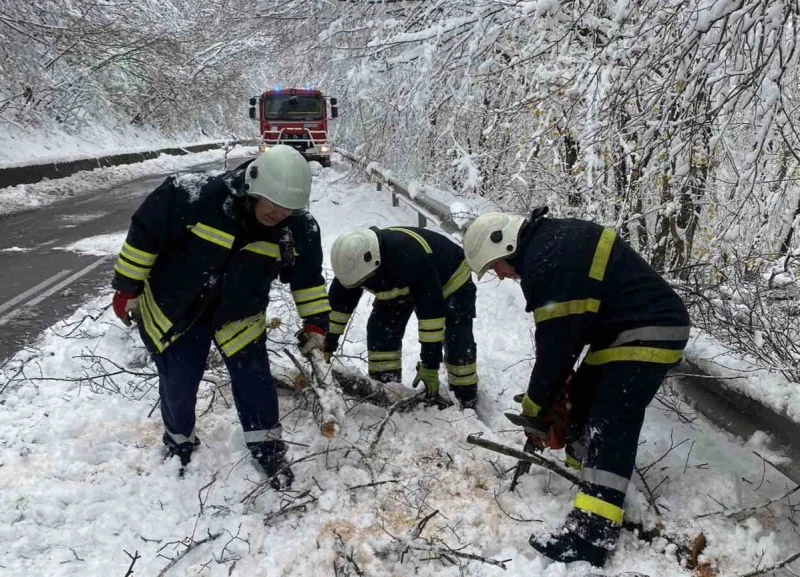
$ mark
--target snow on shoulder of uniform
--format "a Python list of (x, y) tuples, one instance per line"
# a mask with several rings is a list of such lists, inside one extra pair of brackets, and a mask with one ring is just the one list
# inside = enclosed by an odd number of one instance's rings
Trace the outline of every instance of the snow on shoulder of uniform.
[(196, 202), (200, 197), (203, 186), (207, 183), (209, 179), (224, 174), (224, 170), (210, 170), (201, 172), (191, 172), (180, 175), (175, 175), (175, 184), (183, 189), (188, 195), (190, 202)]

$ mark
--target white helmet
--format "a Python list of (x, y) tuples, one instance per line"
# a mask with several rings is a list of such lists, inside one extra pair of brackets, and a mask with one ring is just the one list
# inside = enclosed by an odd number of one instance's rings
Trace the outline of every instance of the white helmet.
[(334, 242), (331, 249), (331, 260), (335, 276), (345, 288), (350, 288), (356, 287), (379, 267), (381, 258), (378, 237), (376, 233), (369, 229), (356, 229), (339, 236)]
[(471, 269), (476, 272), (479, 280), (492, 265), (498, 261), (511, 257), (517, 251), (518, 235), (520, 230), (525, 221), (523, 217), (496, 212), (492, 212), (477, 217), (468, 227), (463, 238), (463, 245), (467, 262)]
[(303, 209), (308, 206), (311, 186), (311, 174), (307, 162), (299, 152), (287, 145), (278, 145), (259, 155), (246, 169), (245, 177), (244, 192), (249, 195), (265, 198), (281, 207), (294, 210)]

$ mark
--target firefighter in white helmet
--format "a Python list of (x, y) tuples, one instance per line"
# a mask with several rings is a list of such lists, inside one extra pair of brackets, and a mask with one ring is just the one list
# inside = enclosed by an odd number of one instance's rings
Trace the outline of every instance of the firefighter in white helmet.
[(375, 300), (367, 328), (368, 365), (370, 376), (381, 381), (401, 381), (402, 339), (411, 313), (415, 310), (419, 323), (420, 359), (413, 384), (424, 383), (427, 395), (434, 399), (439, 393), (439, 372), (444, 345), (444, 359), (450, 390), (463, 408), (475, 407), (477, 395), (476, 347), (472, 332), (476, 291), (461, 247), (444, 236), (426, 229), (410, 227), (390, 227), (381, 229), (375, 227), (368, 229), (358, 229), (341, 235), (333, 244), (331, 258), (335, 278), (330, 288), (331, 320), (325, 351), (328, 356), (337, 349), (339, 340), (365, 289), (375, 295)]
[[(583, 561), (602, 567), (609, 552), (615, 548), (623, 516), (623, 502), (633, 469), (643, 415), (669, 368), (678, 364), (689, 335), (689, 316), (682, 301), (665, 280), (612, 230), (584, 220), (546, 218), (547, 208), (542, 206), (527, 218), (493, 212), (476, 218), (464, 235), (465, 256), (472, 270), (480, 277), (492, 268), (499, 279), (519, 279), (527, 304), (526, 311), (534, 315), (536, 359), (526, 392), (514, 398), (521, 403), (521, 414), (507, 414), (510, 420), (524, 428), (530, 442), (538, 448), (567, 449), (568, 464), (581, 470), (581, 485), (563, 529), (554, 534), (531, 534), (530, 544), (546, 557), (562, 562)], [(587, 344), (590, 349), (573, 376), (573, 367)]]
[(290, 284), (299, 316), (303, 319), (304, 352), (323, 346), (330, 311), (322, 274), (322, 255), (319, 225), (307, 211), (312, 178), (306, 160), (295, 150), (281, 145), (223, 175), (197, 173), (170, 177), (146, 198), (135, 214), (115, 267), (113, 310), (126, 325), (136, 319), (140, 334), (158, 369), (161, 412), (165, 430), (163, 440), (169, 455), (179, 456), (183, 470), (199, 442), (195, 429), (195, 405), (197, 392), (212, 340), (220, 352), (230, 373), (233, 397), (244, 433), (244, 442), (277, 489), (289, 486), (293, 473), (288, 469), (278, 410), (278, 399), (267, 356), (265, 312), (273, 279)]

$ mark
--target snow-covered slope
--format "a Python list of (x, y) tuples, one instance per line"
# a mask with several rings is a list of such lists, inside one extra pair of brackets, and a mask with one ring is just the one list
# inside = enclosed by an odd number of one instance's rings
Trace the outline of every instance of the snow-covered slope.
[[(512, 396), (525, 388), (532, 359), (532, 318), (524, 313), (522, 294), (514, 283), (491, 281), (479, 285), (477, 331), (482, 398), (477, 412), (423, 408), (394, 416), (376, 444), (377, 426), (387, 411), (365, 403), (352, 407), (340, 436), (330, 442), (321, 435), (299, 396), (282, 396), (283, 423), (297, 480), (290, 494), (259, 490), (260, 475), (248, 457), (228, 389), (211, 375), (198, 400), (198, 432), (203, 442), (182, 480), (175, 459), (163, 462), (154, 373), (134, 331), (123, 328), (107, 309), (111, 292), (90, 298), (74, 315), (46, 331), (37, 343), (4, 364), (0, 378), (0, 566), (4, 575), (123, 576), (133, 561), (133, 575), (276, 576), (308, 577), (337, 575), (562, 577), (582, 575), (589, 567), (546, 563), (527, 544), (529, 534), (557, 528), (570, 508), (575, 487), (535, 468), (514, 494), (508, 491), (511, 460), (468, 445), (464, 438), (475, 431), (521, 446), (523, 437), (504, 420), (502, 411), (514, 407)], [(648, 543), (626, 530), (607, 573), (637, 570), (653, 576), (674, 577), (691, 574), (676, 561), (676, 543), (691, 543), (698, 533), (706, 534), (706, 559), (723, 575), (736, 575), (775, 563), (798, 547), (784, 500), (739, 522), (721, 515), (699, 515), (762, 504), (793, 487), (753, 452), (763, 453), (759, 437), (744, 443), (718, 432), (700, 418), (690, 422), (656, 402), (647, 415), (638, 460), (647, 481), (636, 475), (626, 503), (626, 518), (651, 528), (658, 518), (646, 495), (654, 491), (665, 537)], [(340, 164), (316, 173), (311, 210), (321, 224), (326, 253), (338, 233), (360, 225), (415, 224), (415, 215), (405, 208), (391, 208), (389, 195), (352, 179)], [(366, 297), (354, 318), (341, 361), (364, 371), (365, 327), (369, 306)], [(408, 384), (418, 351), (413, 318), (404, 341), (404, 371)], [(292, 372), (281, 352), (284, 333), (275, 332), (269, 344), (275, 372)], [(505, 562), (506, 568), (424, 550), (432, 545)], [(81, 242), (71, 250), (114, 253), (112, 236)], [(277, 300), (270, 313), (294, 324), (293, 311)], [(420, 531), (421, 521), (436, 512)]]
[[(70, 176), (53, 180), (45, 179), (37, 183), (12, 186), (0, 189), (0, 217), (43, 207), (58, 201), (81, 196), (100, 189), (109, 188), (141, 177), (174, 171), (181, 171), (191, 167), (207, 163), (218, 162), (221, 167), (226, 154), (223, 150), (218, 149), (178, 156), (163, 154), (156, 158), (136, 163), (100, 168), (88, 171), (81, 171)], [(247, 156), (257, 154), (257, 148), (237, 146), (230, 151), (228, 159), (229, 166), (233, 166)]]

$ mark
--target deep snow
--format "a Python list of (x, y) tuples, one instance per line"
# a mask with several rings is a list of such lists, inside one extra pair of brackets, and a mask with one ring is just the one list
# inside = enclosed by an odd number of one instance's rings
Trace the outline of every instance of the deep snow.
[[(198, 406), (198, 433), (203, 441), (183, 480), (177, 479), (177, 462), (162, 460), (158, 411), (148, 417), (157, 400), (151, 366), (134, 331), (123, 327), (107, 309), (111, 292), (91, 297), (75, 314), (45, 331), (37, 343), (5, 363), (0, 378), (0, 568), (9, 575), (124, 576), (136, 551), (135, 575), (331, 576), (334, 561), (352, 569), (336, 552), (352, 556), (364, 576), (448, 576), (566, 577), (582, 575), (589, 567), (545, 562), (527, 545), (528, 535), (559, 527), (570, 508), (575, 489), (566, 482), (534, 468), (514, 494), (508, 492), (509, 475), (500, 476), (514, 461), (465, 444), (466, 434), (478, 432), (521, 446), (523, 437), (504, 420), (502, 411), (515, 407), (511, 397), (525, 388), (532, 360), (532, 318), (525, 314), (522, 293), (514, 283), (491, 280), (479, 284), (476, 332), (482, 395), (477, 415), (471, 411), (423, 409), (393, 416), (374, 452), (369, 449), (384, 410), (363, 403), (351, 409), (339, 438), (329, 442), (292, 395), (281, 396), (281, 413), (292, 460), (321, 453), (294, 466), (297, 482), (287, 496), (267, 491), (254, 500), (246, 498), (260, 478), (247, 453), (228, 389), (204, 382)], [(772, 564), (799, 549), (789, 506), (783, 501), (740, 522), (720, 515), (697, 518), (703, 514), (761, 504), (794, 487), (753, 452), (765, 455), (763, 434), (743, 442), (719, 431), (699, 416), (690, 423), (655, 402), (647, 414), (637, 462), (647, 470), (647, 485), (656, 487), (665, 535), (689, 542), (702, 531), (709, 542), (704, 555), (722, 576), (737, 575)], [(362, 225), (414, 224), (417, 216), (406, 208), (391, 208), (389, 194), (346, 178), (346, 168), (337, 164), (316, 175), (311, 210), (321, 224), (326, 254), (337, 233)], [(691, 574), (677, 563), (674, 546), (663, 538), (648, 544), (626, 531), (606, 573), (637, 571), (667, 577)], [(507, 562), (507, 569), (466, 561), (461, 568), (416, 550), (400, 554), (406, 545), (424, 545), (427, 540)], [(365, 296), (352, 322), (342, 361), (364, 371), (365, 326), (370, 304)], [(635, 475), (626, 503), (626, 518), (652, 527), (658, 518), (646, 500), (642, 479)], [(280, 350), (295, 321), (294, 312), (276, 300), (268, 313), (282, 316), (288, 330), (271, 335), (271, 358), (275, 372), (292, 373)], [(125, 231), (63, 248), (99, 254), (114, 253)], [(418, 352), (414, 318), (404, 340), (404, 375), (408, 385)], [(198, 545), (165, 573), (161, 573), (192, 537), (197, 542), (219, 532), (221, 536)], [(305, 508), (264, 521), (270, 512), (305, 501)], [(116, 372), (116, 365), (137, 372), (87, 381), (88, 376)], [(410, 532), (433, 510), (437, 512), (416, 540)]]

